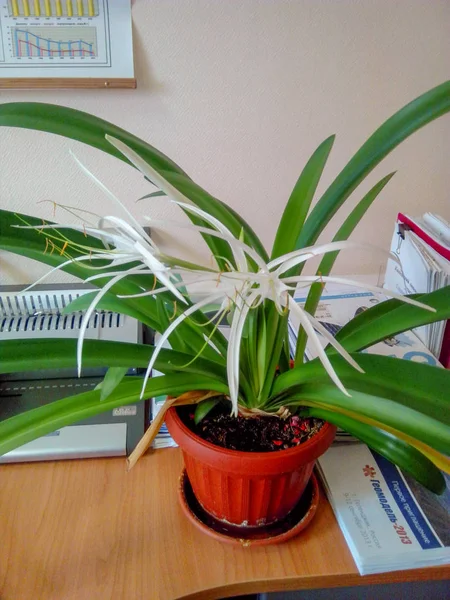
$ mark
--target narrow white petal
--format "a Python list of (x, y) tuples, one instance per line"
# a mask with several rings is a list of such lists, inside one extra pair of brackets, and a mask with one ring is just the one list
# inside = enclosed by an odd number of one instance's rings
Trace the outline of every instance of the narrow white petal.
[(227, 237), (227, 241), (231, 247), (237, 266), (239, 270), (247, 270), (247, 261), (240, 245), (234, 243), (235, 241), (239, 242), (233, 235), (230, 230), (217, 219), (206, 212), (191, 204), (183, 203), (185, 202), (173, 201), (179, 206), (190, 212), (195, 214), (215, 227), (216, 229)]
[(78, 262), (86, 261), (87, 260), (91, 260), (91, 257), (86, 255), (87, 256), (82, 256), (70, 259), (53, 268), (34, 282), (21, 291), (21, 293), (28, 291), (43, 281), (57, 270), (60, 270), (69, 265)]
[(107, 134), (105, 137), (109, 143), (110, 143), (118, 150), (143, 174), (147, 177), (162, 191), (170, 198), (191, 204), (190, 200), (180, 192), (171, 184), (157, 171), (152, 167), (133, 150), (121, 141)]
[(398, 258), (389, 251), (372, 245), (345, 240), (307, 247), (284, 255), (275, 259), (267, 264), (270, 270), (279, 265), (280, 265), (276, 272), (280, 274), (308, 260), (314, 256), (317, 256), (331, 252), (334, 252), (346, 249), (354, 249), (371, 250), (380, 254), (384, 254), (398, 263)]
[(159, 281), (169, 289), (173, 295), (185, 304), (188, 304), (186, 300), (173, 284), (170, 279), (170, 277), (165, 275), (165, 272), (169, 272), (169, 269), (166, 267), (140, 243), (136, 241), (135, 247), (142, 256), (144, 261), (152, 271)]
[(289, 304), (290, 310), (294, 312), (298, 317), (300, 322), (304, 328), (309, 340), (310, 340), (316, 351), (319, 359), (330, 377), (335, 384), (345, 395), (350, 396), (340, 380), (323, 348), (317, 335), (313, 327), (308, 318), (300, 306), (289, 296)]
[[(118, 295), (118, 298), (133, 298), (137, 297), (150, 296), (170, 291), (168, 287), (164, 286), (153, 290), (149, 290), (141, 293), (136, 294)], [(206, 279), (199, 278), (199, 279), (190, 280), (188, 285), (207, 282), (216, 284), (215, 280), (212, 281), (210, 278)], [(186, 282), (182, 281), (178, 282), (173, 282), (173, 285), (177, 288), (186, 286)], [(203, 295), (206, 293), (209, 295), (218, 288), (214, 284), (214, 291), (209, 290), (201, 295)]]
[[(99, 273), (100, 274), (93, 275), (85, 279), (85, 284), (105, 277), (109, 278), (110, 277), (114, 277), (122, 274), (127, 276), (132, 275), (139, 275), (146, 274), (144, 269), (148, 268), (144, 264), (140, 269), (139, 267), (131, 269), (119, 271)], [(149, 274), (153, 274), (150, 272), (149, 270)], [(122, 296), (117, 296), (120, 297)]]
[(198, 302), (184, 311), (181, 315), (174, 320), (164, 332), (156, 345), (151, 359), (148, 365), (144, 378), (141, 396), (141, 400), (144, 394), (146, 385), (152, 369), (158, 356), (160, 351), (171, 334), (181, 322), (182, 322), (188, 317), (195, 312), (211, 302), (213, 302), (223, 295), (216, 294)]
[(99, 301), (109, 290), (112, 287), (128, 273), (124, 272), (116, 276), (103, 286), (92, 301), (83, 317), (80, 327), (77, 344), (77, 363), (78, 375), (80, 378), (82, 363), (82, 352), (85, 334), (88, 322)]
[(230, 394), (230, 398), (232, 405), (232, 415), (237, 417), (238, 411), (239, 377), (239, 368), (240, 348), (243, 330), (253, 299), (251, 294), (247, 302), (239, 297), (236, 303), (231, 325), (227, 351), (227, 375)]
[(135, 226), (142, 236), (148, 243), (152, 243), (148, 235), (139, 223), (132, 214), (126, 207), (104, 184), (84, 165), (80, 161), (72, 151), (71, 153), (72, 157), (81, 169), (99, 188), (102, 191), (117, 205), (123, 210), (130, 220)]
[(320, 321), (305, 311), (306, 316), (310, 321), (315, 329), (321, 333), (324, 337), (350, 365), (360, 372), (364, 374), (364, 371), (347, 351), (322, 324)]
[(264, 271), (268, 270), (266, 263), (261, 258), (255, 250), (246, 244), (237, 239), (231, 234), (228, 235), (221, 232), (210, 229), (206, 227), (190, 224), (167, 220), (155, 220), (147, 218), (151, 222), (151, 227), (156, 229), (171, 230), (174, 226), (185, 229), (189, 229), (189, 230), (207, 234), (225, 241), (231, 246), (239, 247), (254, 260), (260, 269)]
[[(356, 287), (395, 298), (401, 301), (427, 310), (431, 312), (436, 312), (436, 310), (428, 305), (404, 296), (386, 288), (382, 288), (355, 280), (345, 278), (330, 276), (323, 276), (319, 278), (316, 276), (301, 276), (300, 279), (305, 282), (307, 281), (314, 282), (320, 281), (347, 285)], [(296, 279), (294, 278), (288, 278), (285, 280)]]

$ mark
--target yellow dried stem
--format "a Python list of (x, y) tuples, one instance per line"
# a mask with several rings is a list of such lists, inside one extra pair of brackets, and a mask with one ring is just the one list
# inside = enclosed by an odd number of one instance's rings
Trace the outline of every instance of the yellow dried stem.
[(223, 395), (219, 392), (199, 390), (193, 390), (185, 393), (175, 398), (168, 397), (153, 421), (151, 425), (139, 442), (136, 447), (127, 459), (127, 471), (131, 470), (135, 465), (141, 456), (145, 453), (152, 443), (159, 431), (165, 418), (167, 410), (173, 406), (182, 405), (196, 404), (204, 400), (214, 397)]

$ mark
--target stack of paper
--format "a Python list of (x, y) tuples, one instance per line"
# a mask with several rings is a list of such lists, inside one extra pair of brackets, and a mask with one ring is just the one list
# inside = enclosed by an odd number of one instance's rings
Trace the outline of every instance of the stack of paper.
[(362, 444), (346, 444), (332, 447), (318, 460), (318, 469), (331, 505), (361, 575), (445, 564), (450, 563), (450, 495), (448, 477), (446, 492), (441, 496), (437, 496), (427, 490), (391, 463)]
[[(412, 219), (400, 213), (396, 223), (390, 249), (401, 260), (401, 267), (392, 260), (388, 261), (385, 279), (385, 287), (402, 294), (427, 293), (437, 290), (450, 284), (450, 224), (440, 217), (429, 213), (418, 219)], [(447, 343), (444, 334), (447, 322), (441, 321), (417, 329), (416, 333), (422, 341), (436, 357), (440, 357), (445, 367), (448, 363), (446, 343), (450, 344), (450, 339)]]

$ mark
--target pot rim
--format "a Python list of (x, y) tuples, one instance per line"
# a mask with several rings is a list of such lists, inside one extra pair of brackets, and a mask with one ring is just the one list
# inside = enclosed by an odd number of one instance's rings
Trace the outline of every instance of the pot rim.
[(192, 441), (209, 450), (235, 459), (244, 457), (250, 461), (259, 462), (262, 460), (269, 460), (283, 457), (285, 459), (296, 456), (300, 453), (304, 453), (309, 450), (313, 451), (315, 447), (322, 444), (324, 439), (335, 433), (336, 427), (329, 422), (325, 421), (321, 429), (308, 440), (295, 447), (276, 451), (256, 452), (228, 449), (214, 444), (203, 439), (187, 427), (180, 418), (177, 411), (177, 407), (171, 407), (168, 411), (166, 417), (170, 420), (174, 420), (176, 425), (181, 431), (186, 436)]

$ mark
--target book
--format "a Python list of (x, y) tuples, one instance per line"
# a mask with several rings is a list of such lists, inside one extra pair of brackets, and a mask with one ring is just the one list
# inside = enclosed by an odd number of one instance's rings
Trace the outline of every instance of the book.
[[(388, 260), (385, 278), (385, 287), (397, 292), (404, 294), (432, 292), (450, 284), (450, 225), (441, 217), (428, 213), (417, 219), (413, 219), (399, 212), (391, 243), (391, 250), (400, 260), (401, 266), (392, 260)], [(445, 367), (450, 368), (450, 322), (440, 321), (414, 330), (422, 341), (440, 361)]]
[(318, 460), (317, 467), (329, 500), (357, 567), (361, 575), (445, 564), (450, 564), (450, 480), (446, 475), (447, 489), (441, 497), (429, 491), (387, 460), (361, 443), (334, 445)]

